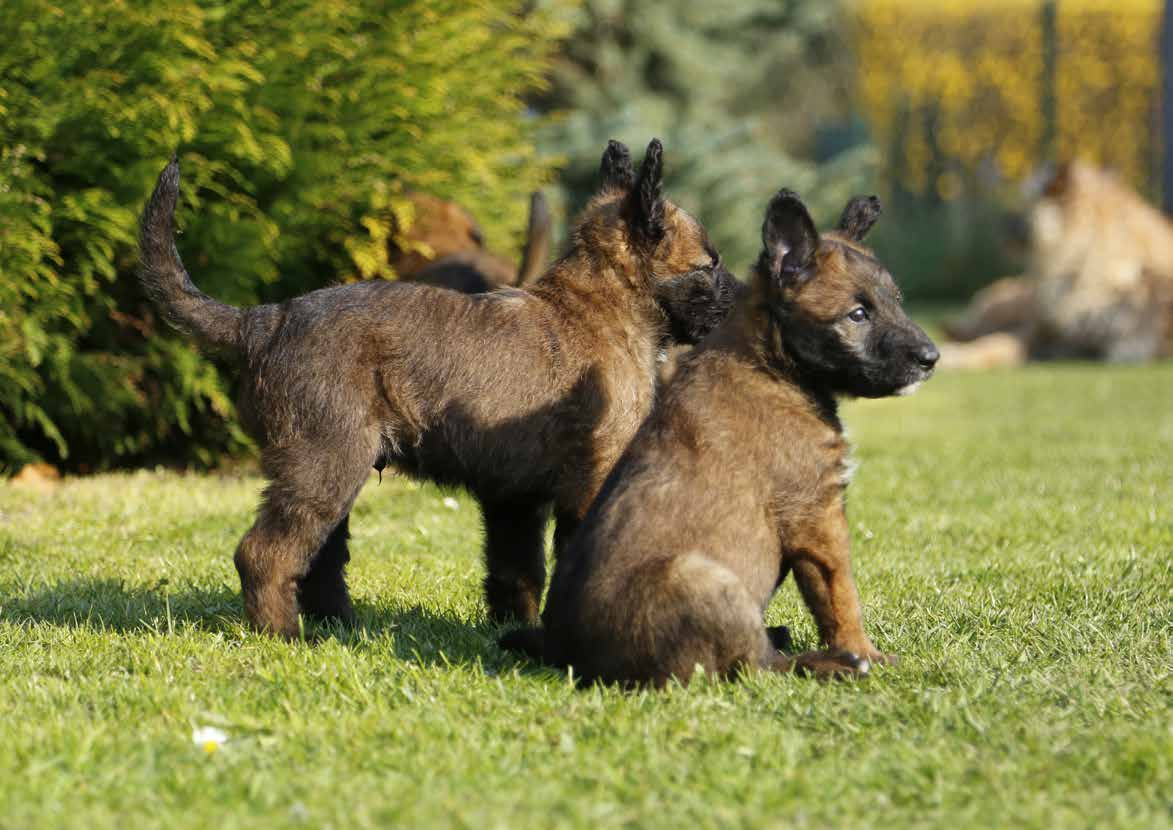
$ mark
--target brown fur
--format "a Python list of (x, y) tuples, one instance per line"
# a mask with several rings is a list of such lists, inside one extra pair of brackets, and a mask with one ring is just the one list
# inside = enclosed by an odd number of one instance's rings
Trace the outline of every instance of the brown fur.
[[(764, 249), (753, 280), (728, 319), (685, 360), (657, 408), (638, 433), (556, 567), (541, 628), (508, 635), (501, 643), (573, 669), (581, 679), (663, 686), (671, 677), (686, 682), (698, 667), (722, 677), (749, 668), (828, 675), (866, 673), (871, 664), (888, 661), (865, 634), (851, 566), (844, 495), (849, 475), (849, 449), (836, 413), (837, 394), (887, 395), (927, 378), (937, 355), (930, 341), (901, 311), (898, 289), (882, 266), (859, 242), (880, 210), (874, 199), (852, 201), (837, 232), (819, 237), (797, 197), (785, 190), (772, 201), (763, 232)], [(771, 596), (790, 572), (816, 622), (823, 650), (792, 657), (778, 652), (786, 631), (766, 629), (762, 617)]]
[[(476, 252), (484, 249), (484, 239), (480, 226), (469, 211), (457, 203), (437, 197), (431, 194), (414, 191), (405, 195), (411, 206), (411, 222), (405, 227), (398, 227), (394, 236), (400, 242), (389, 247), (390, 262), (401, 279), (409, 279), (437, 260), (450, 255)], [(502, 261), (506, 269), (509, 263)]]
[[(946, 334), (963, 345), (946, 346), (941, 366), (966, 367), (1018, 364), (1026, 360), (1081, 359), (1112, 361), (1143, 361), (1173, 355), (1173, 229), (1167, 219), (1109, 173), (1080, 162), (1063, 165), (1050, 177), (1021, 224), (1030, 248), (1030, 266), (1025, 277), (1002, 279), (977, 294), (964, 315), (946, 325)], [(1007, 346), (1006, 336), (1018, 341), (1016, 346)]]
[(526, 242), (520, 262), (516, 264), (486, 249), (480, 228), (473, 217), (459, 205), (424, 194), (411, 194), (416, 216), (410, 229), (403, 237), (404, 248), (392, 247), (392, 263), (401, 279), (447, 288), (465, 293), (479, 293), (507, 286), (524, 287), (539, 277), (544, 269), (551, 245), (552, 230), (549, 210), (542, 193), (534, 192), (531, 196)]
[(343, 619), (353, 616), (345, 582), (349, 512), (372, 466), (393, 468), (430, 480), (466, 486), (479, 500), (485, 519), (486, 593), (491, 616), (535, 621), (544, 580), (544, 525), (552, 508), (560, 539), (581, 519), (607, 473), (652, 405), (656, 353), (669, 335), (700, 337), (725, 314), (731, 301), (731, 278), (720, 266), (700, 224), (660, 196), (660, 142), (652, 143), (637, 181), (626, 148), (613, 142), (604, 157), (604, 187), (583, 212), (567, 253), (530, 290), (510, 289), (474, 295), (400, 282), (367, 282), (326, 289), (277, 304), (240, 310), (206, 298), (190, 280), (173, 245), (173, 214), (178, 195), (178, 164), (166, 168), (143, 215), (141, 229), (142, 283), (172, 323), (236, 360), (241, 374), (240, 414), (262, 448), (262, 469), (269, 482), (255, 523), (235, 552), (248, 617), (258, 628), (293, 638), (298, 632), (298, 612)]

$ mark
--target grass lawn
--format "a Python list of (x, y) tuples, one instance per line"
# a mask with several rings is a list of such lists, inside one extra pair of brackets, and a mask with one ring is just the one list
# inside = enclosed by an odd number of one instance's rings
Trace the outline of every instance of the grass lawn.
[[(351, 582), (362, 625), (355, 630), (309, 630), (307, 643), (285, 644), (249, 632), (243, 624), (231, 551), (250, 522), (258, 479), (146, 473), (69, 480), (47, 496), (0, 484), (0, 827), (137, 827), (614, 826), (1171, 827), (1173, 816), (1173, 365), (1143, 368), (1053, 367), (1011, 373), (937, 377), (912, 399), (851, 403), (844, 410), (861, 464), (849, 497), (855, 563), (869, 629), (880, 648), (903, 656), (903, 664), (859, 682), (826, 684), (775, 675), (632, 695), (600, 688), (577, 691), (555, 672), (528, 667), (498, 651), (480, 601), (479, 520), (469, 498), (392, 478), (372, 479), (355, 508)], [(792, 623), (800, 645), (812, 645), (813, 626), (789, 582), (767, 614), (771, 623)], [(213, 753), (192, 741), (193, 728), (217, 726), (229, 739)]]

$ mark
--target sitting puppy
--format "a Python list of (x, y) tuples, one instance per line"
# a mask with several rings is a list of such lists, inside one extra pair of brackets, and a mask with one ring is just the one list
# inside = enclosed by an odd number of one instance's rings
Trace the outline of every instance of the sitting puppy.
[[(573, 671), (583, 680), (661, 686), (671, 678), (686, 682), (698, 666), (722, 677), (750, 667), (826, 675), (867, 673), (870, 664), (887, 660), (865, 634), (850, 564), (844, 494), (849, 478), (848, 448), (837, 413), (836, 396), (876, 397), (909, 392), (930, 375), (939, 354), (931, 341), (901, 310), (901, 295), (888, 272), (860, 242), (879, 214), (878, 199), (858, 197), (848, 205), (836, 231), (820, 236), (799, 197), (783, 189), (770, 203), (763, 227), (763, 249), (750, 285), (743, 291), (730, 317), (687, 359), (607, 481), (578, 532), (558, 561), (543, 616), (544, 628), (509, 633), (501, 644)], [(778, 585), (792, 571), (827, 650), (788, 656), (778, 651), (786, 630), (767, 631), (762, 615)]]
[(484, 514), (488, 605), (492, 618), (535, 621), (544, 580), (544, 527), (552, 506), (559, 540), (578, 522), (653, 403), (656, 356), (668, 338), (700, 339), (731, 307), (735, 280), (722, 268), (701, 224), (661, 196), (662, 146), (651, 142), (637, 181), (626, 146), (612, 141), (602, 160), (603, 187), (583, 212), (567, 253), (531, 288), (467, 295), (426, 285), (373, 281), (324, 289), (278, 304), (239, 309), (215, 301), (198, 291), (182, 265), (172, 238), (180, 172), (175, 160), (165, 168), (141, 220), (142, 284), (171, 323), (236, 359), (241, 373), (240, 415), (262, 448), (262, 469), (269, 482), (256, 520), (235, 553), (248, 617), (256, 627), (287, 637), (297, 637), (299, 609), (318, 617), (348, 619), (353, 614), (344, 578), (349, 512), (371, 468), (393, 467), (421, 478), (465, 486), (478, 498)]

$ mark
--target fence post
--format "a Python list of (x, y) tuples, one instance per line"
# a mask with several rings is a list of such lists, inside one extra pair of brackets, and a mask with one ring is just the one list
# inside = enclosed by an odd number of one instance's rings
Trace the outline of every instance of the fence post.
[(1161, 169), (1161, 205), (1166, 214), (1173, 214), (1173, 0), (1166, 0), (1160, 32), (1159, 43), (1159, 63), (1161, 76), (1160, 97), (1160, 142), (1159, 161)]
[(1043, 126), (1040, 149), (1040, 158), (1053, 161), (1056, 152), (1057, 118), (1056, 72), (1058, 51), (1057, 16), (1057, 0), (1043, 0), (1041, 9), (1042, 67), (1041, 92), (1041, 106)]

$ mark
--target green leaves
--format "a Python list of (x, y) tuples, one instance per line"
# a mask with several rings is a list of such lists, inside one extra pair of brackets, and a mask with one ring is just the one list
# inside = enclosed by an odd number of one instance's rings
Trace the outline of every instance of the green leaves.
[(502, 249), (520, 244), (527, 192), (545, 181), (550, 167), (536, 158), (530, 139), (536, 120), (523, 111), (523, 96), (540, 84), (558, 34), (560, 3), (489, 2), (299, 0), (278, 4), (251, 0), (83, 0), (60, 7), (34, 0), (7, 0), (0, 21), (0, 472), (38, 457), (89, 469), (158, 460), (205, 464), (249, 446), (235, 421), (230, 384), (212, 364), (162, 325), (134, 280), (137, 214), (165, 160), (178, 149), (184, 169), (179, 246), (198, 285), (216, 298), (239, 305), (276, 300), (346, 279), (392, 277), (384, 250), (394, 211), (409, 187), (457, 199), (475, 212), (492, 244)]

